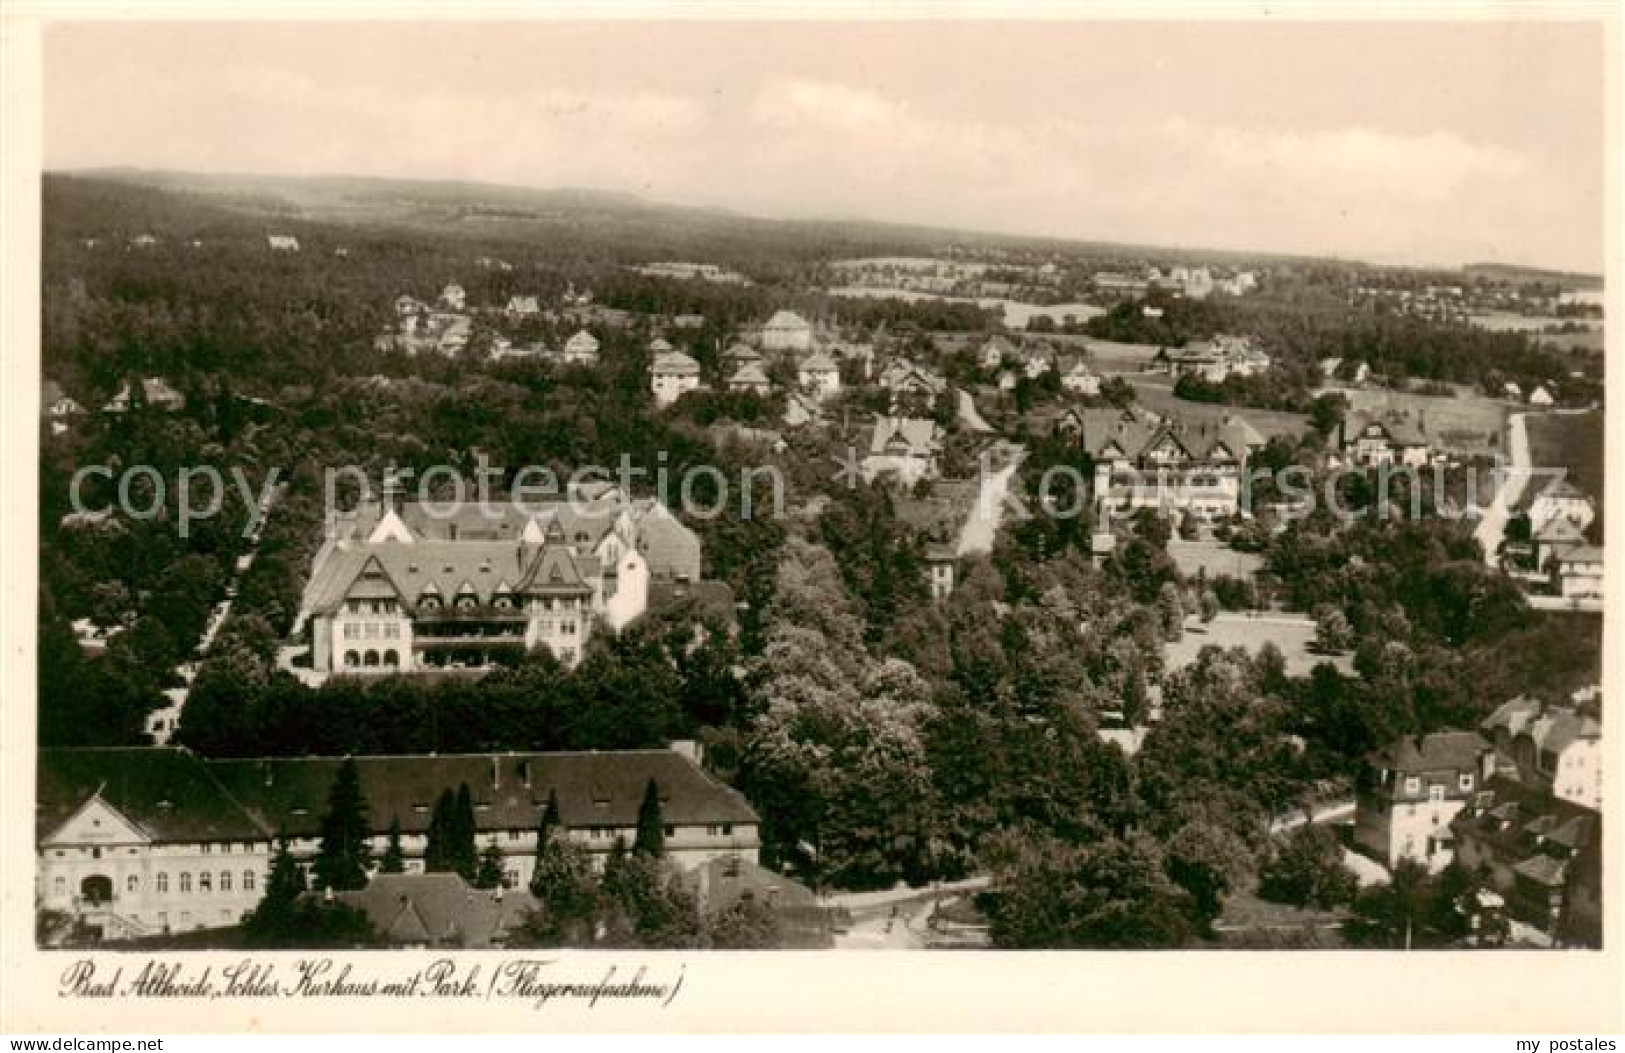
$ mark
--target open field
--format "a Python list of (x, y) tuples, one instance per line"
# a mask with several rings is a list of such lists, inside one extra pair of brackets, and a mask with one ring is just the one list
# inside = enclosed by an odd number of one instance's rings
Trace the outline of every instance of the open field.
[(1273, 643), (1282, 651), (1288, 676), (1307, 676), (1317, 664), (1329, 662), (1346, 675), (1353, 675), (1352, 657), (1348, 655), (1329, 656), (1312, 653), (1310, 649), (1316, 634), (1314, 622), (1303, 615), (1264, 613), (1256, 616), (1239, 612), (1221, 612), (1212, 622), (1204, 625), (1197, 619), (1188, 620), (1181, 640), (1165, 645), (1164, 655), (1167, 670), (1172, 672), (1194, 662), (1202, 648), (1211, 645), (1227, 650), (1239, 646), (1256, 655), (1266, 643)]
[(1142, 405), (1160, 414), (1178, 417), (1190, 424), (1217, 423), (1227, 416), (1234, 415), (1245, 419), (1267, 439), (1279, 435), (1297, 435), (1308, 429), (1307, 417), (1302, 414), (1182, 400), (1173, 395), (1172, 383), (1166, 375), (1136, 376), (1131, 379)]
[(1604, 421), (1600, 410), (1578, 414), (1532, 413), (1525, 418), (1533, 466), (1541, 468), (1561, 467), (1567, 469), (1569, 480), (1585, 492), (1600, 499), (1603, 493)]
[(930, 300), (969, 304), (1002, 311), (1003, 325), (1012, 330), (1024, 330), (1032, 318), (1046, 315), (1058, 324), (1064, 324), (1069, 318), (1081, 322), (1105, 313), (1103, 308), (1090, 304), (1076, 303), (1049, 305), (1040, 305), (998, 298), (974, 298), (953, 296), (922, 291), (856, 286), (831, 287), (823, 291), (832, 296), (877, 299), (896, 299), (910, 302)]
[(1380, 388), (1352, 388), (1341, 390), (1348, 399), (1352, 410), (1364, 412), (1380, 412), (1395, 411), (1407, 414), (1423, 428), (1430, 441), (1450, 450), (1469, 455), (1492, 454), (1500, 450), (1504, 423), (1508, 408), (1507, 403), (1476, 394), (1465, 394), (1452, 398), (1396, 391)]
[(1168, 540), (1167, 551), (1184, 576), (1193, 577), (1201, 570), (1209, 577), (1224, 576), (1250, 578), (1264, 563), (1262, 555), (1237, 551), (1218, 541), (1185, 541), (1176, 538)]

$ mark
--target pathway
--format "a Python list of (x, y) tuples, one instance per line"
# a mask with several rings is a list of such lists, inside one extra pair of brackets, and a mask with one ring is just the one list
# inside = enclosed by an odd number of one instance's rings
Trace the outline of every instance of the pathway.
[(1483, 514), (1475, 530), (1475, 536), (1483, 550), (1485, 562), (1492, 567), (1499, 565), (1499, 552), (1512, 511), (1520, 502), (1532, 468), (1526, 424), (1527, 413), (1512, 413), (1508, 419), (1506, 449), (1512, 462), (1505, 470), (1507, 474), (1494, 497), (1483, 510)]
[(980, 434), (989, 434), (995, 430), (980, 414), (969, 392), (957, 388), (957, 418), (961, 425), (969, 432)]
[(1006, 444), (997, 448), (1005, 452), (1009, 459), (1002, 468), (982, 476), (977, 498), (963, 526), (956, 547), (956, 554), (960, 556), (991, 552), (997, 533), (1005, 515), (1005, 499), (1009, 495), (1010, 485), (1025, 454), (1025, 450), (1016, 444)]
[(224, 599), (213, 608), (209, 619), (195, 649), (195, 656), (176, 666), (175, 673), (183, 686), (167, 689), (163, 693), (169, 704), (148, 714), (146, 730), (155, 745), (167, 745), (178, 726), (192, 685), (202, 661), (229, 615), (241, 578), (252, 566), (266, 521), (285, 484), (277, 484), (261, 501), (254, 527), (248, 536), (248, 549), (235, 561), (233, 578), (227, 588)]

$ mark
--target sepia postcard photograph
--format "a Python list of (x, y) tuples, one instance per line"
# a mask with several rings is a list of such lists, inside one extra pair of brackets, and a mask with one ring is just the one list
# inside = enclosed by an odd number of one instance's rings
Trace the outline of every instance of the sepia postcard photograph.
[[(1132, 1028), (1111, 984), (1172, 992), (1136, 1029), (1234, 1010), (1245, 1028), (1374, 1031), (1448, 1018), (1463, 1030), (1511, 1029), (1517, 1013), (1619, 1031), (1619, 875), (1604, 853), (1619, 737), (1605, 712), (1618, 650), (1605, 463), (1605, 364), (1617, 258), (1617, 13), (1608, 6), (1446, 8), (1427, 20), (1262, 12), (903, 8), (893, 12), (676, 8), (187, 12), (152, 19), (67, 5), (7, 15), (5, 454), (21, 498), (6, 511), (5, 926), (10, 995), (0, 1030), (109, 1027), (212, 1031), (415, 1027), (478, 999), (545, 1030), (555, 1010), (638, 1029), (731, 1027), (700, 1012), (767, 984), (744, 1019), (817, 1028), (816, 990), (864, 1027)], [(1219, 1006), (1214, 984), (1265, 985), (1281, 984)], [(970, 993), (1012, 987), (1002, 1010)]]

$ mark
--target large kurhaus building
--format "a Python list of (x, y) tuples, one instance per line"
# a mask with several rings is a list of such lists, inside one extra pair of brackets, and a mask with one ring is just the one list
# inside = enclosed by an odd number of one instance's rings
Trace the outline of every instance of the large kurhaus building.
[[(75, 918), (113, 940), (234, 925), (259, 904), (278, 839), (288, 837), (292, 853), (307, 867), (318, 851), (320, 826), (341, 758), (205, 760), (179, 748), (41, 750), (38, 771), (36, 906)], [(473, 804), (479, 851), (494, 843), (504, 854), (505, 883), (514, 889), (528, 886), (534, 862), (536, 829), (550, 797), (555, 797), (567, 835), (602, 861), (618, 840), (633, 843), (640, 805), (650, 779), (659, 788), (667, 857), (684, 870), (724, 856), (757, 861), (759, 818), (743, 797), (702, 770), (693, 750), (676, 743), (673, 749), (597, 752), (361, 757), (355, 761), (371, 827), (373, 860), (383, 856), (392, 823), (399, 823), (406, 873), (422, 873), (427, 831), (440, 794), (467, 785)]]
[(1101, 521), (1140, 509), (1187, 513), (1202, 519), (1228, 518), (1241, 511), (1242, 478), (1249, 455), (1264, 443), (1258, 432), (1240, 418), (1230, 418), (1220, 423), (1189, 425), (1176, 421), (1143, 421), (1127, 411), (1084, 411), (1077, 419), (1078, 441), (1094, 461), (1093, 495)]
[(390, 495), (331, 518), (302, 601), (302, 622), (309, 634), (314, 672), (366, 675), (454, 669), (482, 669), (515, 662), (526, 652), (544, 646), (566, 665), (575, 665), (597, 623), (616, 631), (645, 613), (651, 583), (698, 581), (701, 572), (699, 538), (655, 499), (630, 499), (616, 487), (578, 487), (568, 499), (536, 504), (497, 499), (443, 507), (416, 503), (398, 504)]

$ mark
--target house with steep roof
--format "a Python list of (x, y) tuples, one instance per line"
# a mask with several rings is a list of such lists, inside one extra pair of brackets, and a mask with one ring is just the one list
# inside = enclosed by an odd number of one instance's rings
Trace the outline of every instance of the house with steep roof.
[(1474, 731), (1443, 731), (1415, 738), (1402, 738), (1368, 757), (1356, 784), (1355, 840), (1391, 869), (1404, 859), (1412, 860), (1437, 873), (1450, 863), (1455, 849), (1450, 823), (1495, 771), (1493, 745)]
[[(424, 874), (376, 874), (364, 889), (334, 893), (330, 899), (359, 911), (369, 922), (378, 941), (391, 947), (481, 949), (504, 946), (510, 933), (523, 925), (528, 915), (540, 908), (540, 902), (526, 890), (476, 889), (453, 871)], [(304, 895), (311, 900), (323, 899), (323, 893), (309, 892)]]
[(822, 402), (831, 398), (839, 393), (841, 385), (839, 365), (825, 353), (819, 351), (812, 354), (798, 365), (797, 380), (802, 389), (815, 401)]
[(1567, 599), (1601, 601), (1603, 595), (1604, 557), (1602, 546), (1582, 545), (1564, 550), (1552, 560), (1552, 586), (1557, 595)]
[(466, 301), (466, 291), (458, 284), (454, 282), (446, 285), (440, 293), (439, 302), (446, 309), (459, 312), (465, 309)]
[(760, 345), (764, 351), (798, 353), (811, 351), (813, 347), (813, 329), (809, 322), (797, 313), (789, 310), (778, 310), (760, 329)]
[(1557, 561), (1570, 553), (1589, 546), (1584, 531), (1575, 521), (1562, 515), (1548, 520), (1533, 532), (1531, 539), (1537, 570), (1553, 570)]
[(666, 351), (656, 355), (650, 366), (651, 386), (657, 406), (664, 407), (671, 405), (683, 395), (700, 387), (700, 364), (687, 354), (677, 351)]
[(589, 331), (582, 329), (570, 337), (562, 347), (562, 359), (565, 364), (592, 366), (598, 363), (600, 343)]
[(580, 492), (552, 501), (497, 500), (444, 506), (396, 502), (391, 494), (330, 519), (301, 602), (299, 623), (310, 636), (313, 671), (319, 674), (371, 675), (439, 670), (484, 670), (517, 662), (527, 652), (544, 646), (566, 665), (575, 664), (597, 623), (617, 631), (645, 613), (649, 580), (699, 579), (699, 539), (656, 501), (629, 501), (617, 488), (593, 495)]
[(1555, 399), (1551, 391), (1545, 384), (1537, 386), (1531, 390), (1528, 396), (1528, 405), (1544, 408), (1555, 404)]
[(1387, 465), (1422, 466), (1428, 464), (1431, 454), (1430, 445), (1419, 420), (1413, 420), (1408, 414), (1396, 412), (1382, 413), (1351, 412), (1341, 422), (1338, 444), (1344, 458), (1350, 464), (1365, 468)]
[(1457, 860), (1505, 898), (1509, 915), (1545, 934), (1558, 946), (1601, 947), (1602, 875), (1602, 817), (1598, 810), (1557, 798), (1511, 779), (1494, 777), (1453, 818), (1450, 825)]
[(1077, 428), (1077, 442), (1094, 458), (1093, 496), (1101, 522), (1142, 509), (1185, 514), (1208, 520), (1234, 515), (1239, 509), (1242, 476), (1257, 433), (1239, 423), (1201, 424), (1143, 419), (1129, 410), (1101, 409), (1079, 411), (1067, 421), (1067, 428)]
[(947, 381), (935, 372), (905, 359), (897, 359), (888, 364), (879, 376), (878, 385), (892, 394), (894, 407), (905, 402), (929, 408), (948, 389)]
[(752, 394), (765, 396), (771, 393), (771, 381), (758, 361), (744, 361), (727, 380), (728, 392), (739, 394)]
[(36, 777), (36, 900), (41, 909), (73, 916), (104, 939), (116, 940), (236, 925), (259, 904), (269, 867), (274, 831), (223, 789), (202, 761), (185, 750), (161, 748), (39, 750)]
[(941, 426), (927, 418), (880, 417), (871, 432), (867, 454), (861, 463), (860, 470), (865, 482), (883, 478), (910, 487), (922, 480), (934, 478), (939, 474), (938, 461), (942, 448), (943, 436)]
[(1515, 765), (1520, 782), (1547, 791), (1557, 798), (1600, 811), (1602, 804), (1604, 759), (1601, 721), (1573, 706), (1549, 705), (1539, 700), (1521, 696), (1502, 704), (1479, 728), (1492, 741), (1500, 755)]
[(775, 918), (784, 949), (828, 949), (834, 946), (831, 911), (812, 890), (800, 883), (739, 856), (726, 856), (710, 860), (685, 873), (684, 884), (692, 893), (702, 913), (714, 917), (745, 903), (755, 903), (767, 908)]
[(1596, 510), (1594, 501), (1565, 477), (1552, 480), (1530, 500), (1527, 513), (1532, 533), (1537, 533), (1549, 523), (1559, 518), (1566, 518), (1583, 532), (1595, 520)]
[(1060, 382), (1063, 389), (1074, 394), (1092, 397), (1099, 394), (1101, 383), (1101, 376), (1093, 370), (1084, 356), (1066, 359), (1059, 366)]

